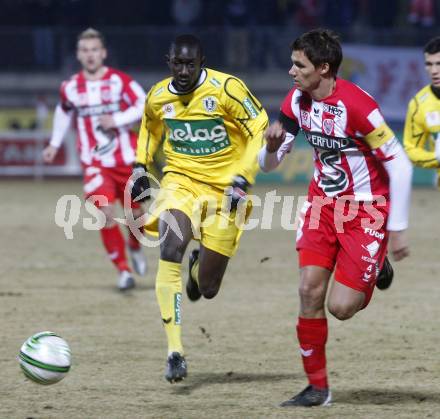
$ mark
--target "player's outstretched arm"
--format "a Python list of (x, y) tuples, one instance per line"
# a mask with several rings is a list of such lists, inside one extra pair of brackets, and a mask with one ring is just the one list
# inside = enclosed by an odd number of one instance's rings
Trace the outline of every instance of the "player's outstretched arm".
[(281, 162), (286, 154), (290, 152), (294, 144), (295, 135), (285, 130), (283, 125), (280, 121), (276, 121), (268, 127), (264, 134), (266, 143), (260, 151), (258, 157), (259, 167), (265, 172), (273, 171)]
[(53, 124), (53, 128), (50, 142), (48, 146), (43, 150), (43, 161), (48, 164), (52, 163), (64, 138), (68, 131), (70, 127), (73, 115), (71, 111), (65, 111), (59, 103), (55, 110)]

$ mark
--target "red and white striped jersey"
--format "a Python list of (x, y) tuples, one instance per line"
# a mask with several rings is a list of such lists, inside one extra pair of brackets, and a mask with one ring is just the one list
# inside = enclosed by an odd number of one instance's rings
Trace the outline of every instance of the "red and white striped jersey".
[(358, 86), (348, 81), (341, 79), (337, 79), (335, 89), (331, 95), (320, 101), (313, 100), (310, 95), (294, 87), (288, 94), (281, 106), (281, 112), (287, 117), (295, 122), (303, 131), (306, 139), (314, 148), (315, 171), (309, 190), (309, 194), (333, 197), (348, 196), (358, 201), (371, 201), (376, 196), (381, 195), (388, 199), (389, 193), (389, 177), (382, 163), (383, 157), (379, 147), (395, 135), (387, 126), (375, 100)]
[[(61, 84), (60, 95), (61, 99), (60, 103), (62, 110), (73, 117), (77, 135), (77, 145), (80, 155), (81, 162), (85, 165), (108, 167), (116, 167), (130, 165), (134, 163), (137, 137), (130, 129), (132, 124), (140, 120), (142, 116), (145, 98), (145, 92), (141, 86), (128, 75), (120, 71), (108, 67), (107, 70), (101, 79), (95, 81), (87, 80), (82, 71)], [(100, 115), (112, 115), (118, 129), (104, 131), (99, 125), (99, 119)], [(51, 143), (61, 143), (62, 139), (54, 138)]]

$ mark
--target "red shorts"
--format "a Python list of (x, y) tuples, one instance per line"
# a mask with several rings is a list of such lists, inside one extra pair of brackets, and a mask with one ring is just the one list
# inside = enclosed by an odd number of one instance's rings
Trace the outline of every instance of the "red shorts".
[[(115, 167), (109, 168), (93, 166), (83, 166), (84, 172), (84, 190), (85, 198), (88, 199), (92, 197), (104, 196), (109, 204), (113, 204), (117, 199), (124, 205), (124, 191), (128, 180), (132, 173), (132, 168), (129, 166)], [(124, 206), (133, 208), (139, 208), (140, 204), (132, 201), (129, 195)], [(100, 207), (100, 201), (98, 200), (95, 204)]]
[(388, 215), (388, 205), (380, 206), (368, 203), (340, 201), (336, 203), (333, 199), (333, 203), (322, 206), (312, 204), (306, 200), (301, 213), (300, 227), (297, 232), (297, 247), (300, 267), (313, 265), (322, 267), (331, 271), (335, 270), (335, 280), (353, 289), (365, 293), (365, 307), (370, 301), (378, 275), (383, 264), (387, 251), (388, 234), (386, 228), (386, 223)]

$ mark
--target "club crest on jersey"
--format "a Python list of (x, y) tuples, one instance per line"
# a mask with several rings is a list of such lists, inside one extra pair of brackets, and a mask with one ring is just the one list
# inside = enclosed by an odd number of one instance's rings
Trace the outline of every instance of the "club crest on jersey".
[(173, 104), (165, 104), (162, 109), (164, 114), (164, 117), (174, 117), (175, 115), (175, 109)]
[(209, 96), (202, 99), (202, 103), (205, 110), (210, 113), (215, 111), (217, 107), (216, 99), (212, 96)]
[(86, 106), (88, 102), (87, 98), (87, 94), (85, 92), (83, 93), (79, 93), (78, 96), (79, 106)]
[(306, 128), (311, 129), (311, 120), (310, 113), (306, 111), (302, 110), (301, 111), (301, 125), (305, 126)]
[(334, 128), (334, 120), (332, 119), (324, 119), (323, 122), (323, 129), (324, 133), (331, 136)]
[(111, 99), (111, 91), (108, 89), (103, 89), (101, 93), (102, 100), (105, 101), (110, 101)]

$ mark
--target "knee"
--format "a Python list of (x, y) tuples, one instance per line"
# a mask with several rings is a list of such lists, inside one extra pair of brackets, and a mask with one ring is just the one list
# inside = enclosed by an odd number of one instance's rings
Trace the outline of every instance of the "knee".
[(333, 316), (342, 321), (347, 320), (354, 316), (354, 315), (357, 311), (355, 308), (349, 305), (342, 304), (338, 303), (333, 303), (329, 302), (328, 305), (328, 310)]
[(204, 298), (208, 299), (212, 299), (218, 294), (222, 278), (215, 275), (200, 275), (199, 271), (199, 289)]
[(199, 286), (199, 289), (204, 298), (208, 299), (212, 299), (213, 298), (218, 294), (219, 288), (211, 285), (207, 285), (209, 286)]
[(161, 247), (160, 256), (161, 259), (166, 261), (178, 263), (182, 262), (183, 256), (185, 250), (184, 246), (180, 246), (180, 245), (175, 244), (173, 245), (169, 245)]
[(315, 285), (307, 281), (302, 281), (302, 282), (299, 287), (299, 295), (302, 301), (314, 301), (319, 300), (321, 299), (323, 290), (322, 291), (322, 286), (318, 285)]

